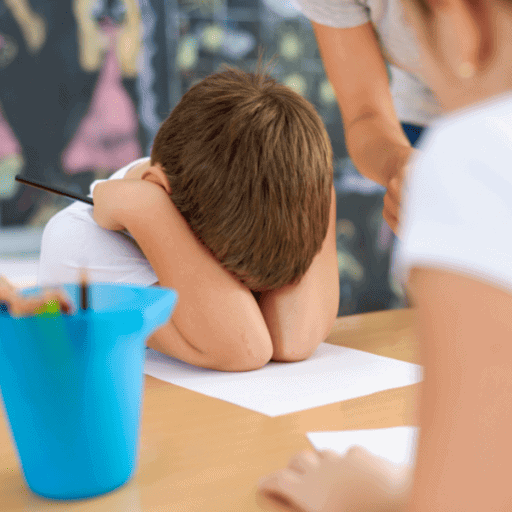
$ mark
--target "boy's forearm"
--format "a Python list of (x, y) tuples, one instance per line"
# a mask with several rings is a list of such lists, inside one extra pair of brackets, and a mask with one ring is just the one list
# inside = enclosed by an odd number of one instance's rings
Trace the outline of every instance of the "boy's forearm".
[(183, 336), (172, 320), (169, 320), (166, 324), (153, 333), (147, 340), (147, 346), (164, 354), (194, 365), (204, 367), (211, 368), (211, 357), (209, 357), (196, 347), (189, 343)]
[(186, 339), (183, 334), (173, 321), (171, 320), (149, 337), (147, 341), (147, 346), (164, 354), (196, 366), (221, 371), (229, 371), (233, 372), (246, 371), (256, 369), (263, 365), (265, 361), (260, 364), (255, 363), (254, 360), (245, 360), (236, 357), (237, 353), (226, 353), (224, 357), (219, 357), (217, 353), (199, 349)]
[[(257, 369), (265, 365), (271, 358), (273, 349), (269, 332), (257, 303), (249, 290), (233, 290), (230, 286), (206, 279), (200, 288), (176, 285), (180, 299), (172, 318), (173, 328), (163, 332), (161, 339), (167, 348), (162, 351), (196, 365), (224, 371), (245, 371)], [(175, 345), (176, 339), (182, 340), (189, 346), (183, 349), (182, 344)], [(188, 350), (191, 346), (195, 351)], [(181, 334), (177, 339), (176, 333)]]
[(336, 319), (339, 303), (339, 277), (337, 259), (335, 226), (336, 216), (336, 199), (333, 187), (331, 195), (331, 207), (328, 231), (321, 250), (315, 257), (310, 267), (299, 283), (261, 294), (259, 304), (270, 334), (274, 350), (272, 359), (278, 361), (297, 361), (307, 359), (327, 337)]
[(395, 125), (377, 115), (370, 115), (355, 121), (345, 128), (346, 143), (349, 154), (357, 170), (365, 177), (374, 181), (382, 186), (386, 186), (396, 171), (404, 166), (412, 153), (413, 149), (399, 124)]
[[(104, 228), (112, 219), (131, 233), (148, 259), (158, 278), (160, 285), (176, 289), (178, 293), (178, 302), (170, 323), (156, 332), (156, 339), (162, 352), (198, 366), (233, 371), (242, 371), (262, 367), (272, 356), (272, 346), (269, 333), (257, 303), (248, 289), (226, 271), (194, 234), (167, 194), (153, 183), (135, 182), (124, 185), (123, 205), (105, 204), (103, 215)], [(106, 191), (105, 187), (95, 193)]]
[(306, 359), (312, 355), (320, 343), (327, 338), (337, 316), (339, 297), (339, 279), (337, 271), (326, 270), (323, 276), (314, 271), (309, 279), (305, 276), (299, 284), (263, 294), (259, 303), (273, 343), (273, 352), (272, 359), (276, 361), (298, 361)]

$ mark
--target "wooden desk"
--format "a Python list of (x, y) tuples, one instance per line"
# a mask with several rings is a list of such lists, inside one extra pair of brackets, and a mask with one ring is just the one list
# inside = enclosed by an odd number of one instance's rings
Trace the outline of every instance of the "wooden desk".
[[(78, 502), (56, 502), (37, 497), (28, 490), (22, 477), (3, 412), (0, 412), (0, 510), (8, 512), (72, 511), (117, 512), (250, 512), (277, 510), (266, 499), (255, 495), (258, 478), (285, 466), (292, 455), (303, 449), (312, 449), (304, 433), (310, 431), (364, 429), (418, 424), (415, 416), (418, 384), (273, 418), (146, 376), (138, 471), (133, 479), (123, 487), (107, 495)], [(418, 364), (418, 347), (412, 331), (413, 311), (406, 309), (355, 315), (338, 319), (327, 341)]]

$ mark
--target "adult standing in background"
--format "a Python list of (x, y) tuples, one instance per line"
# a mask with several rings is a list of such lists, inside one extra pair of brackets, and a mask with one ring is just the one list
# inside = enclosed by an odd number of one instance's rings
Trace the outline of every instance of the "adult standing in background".
[[(296, 0), (305, 16), (309, 18), (314, 30), (326, 73), (335, 91), (343, 121), (347, 150), (356, 168), (361, 174), (385, 187), (383, 217), (396, 234), (398, 224), (401, 191), (405, 170), (414, 145), (421, 132), (440, 112), (438, 102), (428, 87), (422, 82), (418, 46), (414, 32), (405, 20), (401, 0)], [(387, 64), (391, 73), (390, 81)]]

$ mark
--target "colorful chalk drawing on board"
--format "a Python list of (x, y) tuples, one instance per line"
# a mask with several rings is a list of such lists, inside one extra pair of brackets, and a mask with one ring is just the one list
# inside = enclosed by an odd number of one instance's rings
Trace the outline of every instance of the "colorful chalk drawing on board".
[(136, 0), (127, 0), (115, 2), (80, 0), (74, 0), (73, 9), (78, 26), (80, 65), (87, 70), (101, 69), (88, 111), (82, 120), (73, 138), (62, 154), (62, 166), (67, 173), (72, 174), (93, 169), (113, 172), (127, 163), (141, 156), (142, 152), (137, 136), (138, 124), (136, 108), (121, 82), (123, 75), (133, 77), (137, 75), (137, 59), (140, 48), (140, 15)]
[(85, 170), (98, 169), (112, 172), (142, 155), (141, 147), (137, 138), (138, 122), (136, 109), (121, 82), (121, 71), (115, 50), (117, 30), (113, 22), (108, 19), (101, 23), (109, 41), (108, 51), (87, 113), (82, 120), (74, 137), (62, 154), (62, 164), (65, 171), (71, 174)]
[(3, 115), (0, 104), (0, 200), (6, 198), (11, 197), (16, 189), (15, 176), (22, 170), (23, 162), (21, 155), (21, 147), (11, 128)]
[[(136, 89), (141, 41), (141, 17), (137, 0), (71, 0), (70, 5), (50, 0), (3, 0), (0, 4), (0, 71), (2, 75), (0, 86), (0, 131), (0, 226), (21, 225), (43, 226), (52, 214), (65, 205), (54, 198), (29, 187), (21, 187), (13, 180), (16, 174), (66, 187), (77, 192), (84, 192), (97, 173), (103, 177), (143, 154), (141, 146), (147, 144), (137, 113), (140, 96)], [(17, 150), (12, 149), (15, 140)]]

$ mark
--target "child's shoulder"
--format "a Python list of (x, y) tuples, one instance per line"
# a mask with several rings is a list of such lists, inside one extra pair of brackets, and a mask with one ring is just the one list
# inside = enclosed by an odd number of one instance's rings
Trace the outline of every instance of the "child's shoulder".
[[(149, 161), (151, 157), (142, 157), (128, 164), (120, 169), (116, 171), (107, 178), (109, 180), (119, 179), (123, 179), (128, 172), (138, 165)], [(90, 188), (90, 195), (92, 198), (93, 191), (95, 186), (100, 183), (106, 180), (104, 179), (99, 179), (91, 183)]]
[(84, 231), (94, 230), (95, 224), (92, 214), (93, 210), (92, 206), (79, 202), (75, 202), (53, 215), (46, 224), (43, 230), (43, 241), (60, 246), (67, 245), (76, 243), (77, 239), (83, 239), (82, 235)]
[[(60, 233), (66, 232), (72, 234), (76, 229), (80, 229), (80, 225), (83, 230), (84, 224), (97, 228), (97, 224), (94, 220), (93, 215), (93, 206), (79, 201), (75, 201), (52, 216), (45, 226), (44, 231), (47, 235), (57, 232)], [(92, 194), (94, 188), (97, 184), (107, 180), (122, 179), (128, 171), (140, 163), (149, 159), (145, 157), (136, 160), (116, 171), (106, 179), (95, 180), (90, 186), (90, 198)]]

